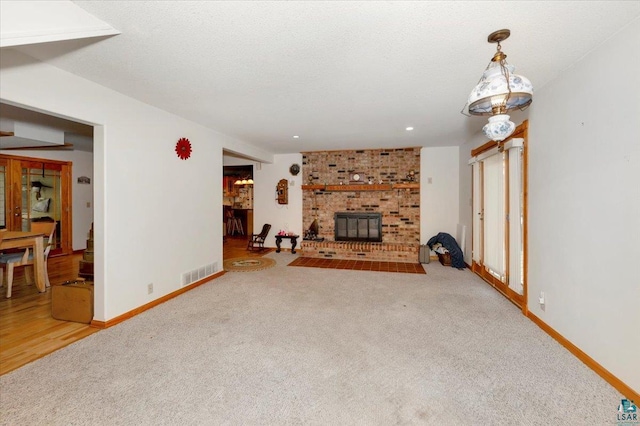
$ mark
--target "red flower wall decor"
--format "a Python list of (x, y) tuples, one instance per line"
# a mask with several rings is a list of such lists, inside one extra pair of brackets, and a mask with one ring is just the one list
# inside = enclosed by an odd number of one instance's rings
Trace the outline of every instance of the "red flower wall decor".
[(191, 154), (192, 150), (190, 141), (188, 139), (184, 138), (180, 138), (177, 143), (176, 146), (175, 150), (177, 154), (177, 155), (180, 159), (185, 160), (189, 158)]

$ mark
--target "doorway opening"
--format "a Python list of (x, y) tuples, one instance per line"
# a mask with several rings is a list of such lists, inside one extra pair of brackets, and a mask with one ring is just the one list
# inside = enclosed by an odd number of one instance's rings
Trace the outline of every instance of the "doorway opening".
[[(79, 274), (79, 265), (87, 248), (90, 230), (94, 221), (94, 159), (93, 150), (94, 126), (62, 118), (3, 102), (0, 106), (0, 229), (24, 232), (37, 232), (42, 221), (57, 223), (53, 247), (47, 262), (48, 275), (52, 286), (77, 278)], [(23, 268), (18, 268), (15, 275), (11, 299), (6, 299), (4, 286), (0, 292), (0, 316), (8, 320), (2, 331), (4, 344), (0, 348), (0, 375), (10, 371), (97, 331), (86, 324), (55, 320), (50, 316), (51, 289), (41, 294), (33, 284), (27, 284)], [(25, 317), (24, 311), (34, 312), (33, 316)], [(47, 344), (45, 350), (38, 349), (45, 340)], [(48, 135), (62, 138), (54, 142)], [(21, 354), (21, 357), (11, 357), (12, 353)]]
[(248, 158), (226, 150), (223, 153), (223, 224), (223, 259), (251, 255), (246, 249), (249, 238), (254, 231), (254, 171), (259, 164)]

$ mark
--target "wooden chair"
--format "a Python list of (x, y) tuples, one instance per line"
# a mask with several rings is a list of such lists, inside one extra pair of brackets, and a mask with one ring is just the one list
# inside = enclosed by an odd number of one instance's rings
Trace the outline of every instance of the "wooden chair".
[(263, 250), (264, 248), (264, 243), (270, 230), (271, 226), (270, 224), (264, 224), (262, 230), (259, 234), (252, 234), (249, 239), (248, 243), (247, 250), (252, 250), (256, 249)]
[[(27, 283), (33, 283), (33, 270), (34, 258), (33, 254), (28, 247), (23, 253), (14, 253), (0, 254), (0, 288), (3, 284), (4, 278), (4, 269), (7, 268), (7, 298), (11, 298), (14, 270), (16, 267), (27, 266), (25, 270), (25, 276)], [(49, 235), (44, 254), (45, 287), (50, 287), (50, 282), (48, 276), (47, 261), (49, 253), (54, 242), (55, 231), (56, 227), (56, 222), (49, 222)]]

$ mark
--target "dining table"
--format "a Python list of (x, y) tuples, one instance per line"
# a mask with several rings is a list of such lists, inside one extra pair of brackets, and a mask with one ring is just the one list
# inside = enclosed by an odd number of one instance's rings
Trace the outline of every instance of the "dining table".
[(44, 234), (39, 232), (4, 231), (3, 230), (0, 240), (0, 251), (10, 249), (29, 248), (33, 250), (33, 264), (36, 286), (39, 292), (44, 292), (46, 289), (46, 283), (44, 259)]

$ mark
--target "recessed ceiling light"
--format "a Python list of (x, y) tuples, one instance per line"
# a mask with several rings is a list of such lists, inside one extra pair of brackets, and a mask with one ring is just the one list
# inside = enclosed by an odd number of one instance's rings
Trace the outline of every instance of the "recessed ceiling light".
[(300, 137), (298, 135), (294, 135), (293, 138), (297, 139)]
[(412, 127), (406, 127), (406, 131), (411, 131), (415, 129)]

